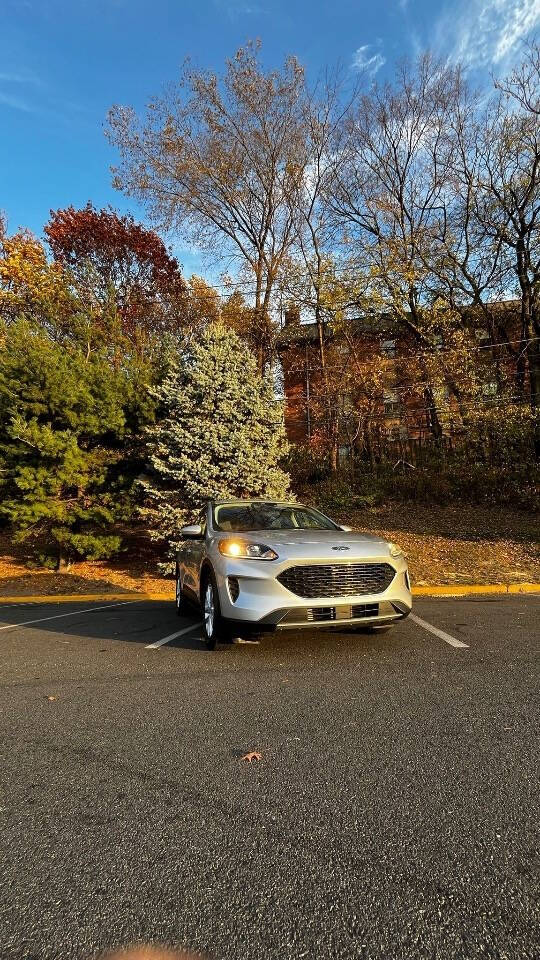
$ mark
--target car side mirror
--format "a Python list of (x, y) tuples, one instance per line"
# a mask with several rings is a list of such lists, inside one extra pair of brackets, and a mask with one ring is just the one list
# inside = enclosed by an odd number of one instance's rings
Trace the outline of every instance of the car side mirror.
[(340, 525), (340, 529), (345, 532), (352, 532), (352, 528), (350, 526), (346, 525)]
[(180, 534), (182, 538), (189, 539), (200, 539), (202, 536), (202, 528), (200, 524), (192, 524), (184, 526), (180, 530)]

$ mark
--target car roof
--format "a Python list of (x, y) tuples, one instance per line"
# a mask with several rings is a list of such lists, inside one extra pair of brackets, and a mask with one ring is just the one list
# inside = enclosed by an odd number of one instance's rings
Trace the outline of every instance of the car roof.
[(238, 498), (236, 499), (218, 500), (210, 501), (210, 504), (214, 506), (238, 506), (252, 504), (269, 504), (281, 506), (303, 506), (303, 504), (290, 500), (280, 500), (268, 498), (250, 498), (242, 499)]

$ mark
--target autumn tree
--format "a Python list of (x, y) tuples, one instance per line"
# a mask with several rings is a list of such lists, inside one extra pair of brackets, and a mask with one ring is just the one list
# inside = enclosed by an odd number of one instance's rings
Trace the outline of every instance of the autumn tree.
[(295, 57), (288, 58), (281, 70), (265, 71), (260, 61), (259, 44), (249, 44), (228, 61), (223, 77), (186, 64), (179, 82), (169, 88), (165, 95), (152, 101), (145, 120), (139, 121), (133, 110), (116, 105), (110, 112), (109, 137), (120, 151), (121, 161), (114, 184), (143, 203), (154, 223), (174, 228), (197, 247), (215, 256), (228, 258), (244, 270), (252, 289), (253, 322), (257, 331), (259, 367), (263, 369), (271, 357), (275, 328), (271, 312), (273, 291), (281, 268), (294, 239), (296, 220), (289, 201), (295, 182), (302, 177), (306, 162), (303, 116), (304, 72)]
[[(369, 92), (359, 94), (346, 117), (337, 139), (329, 198), (349, 244), (354, 244), (359, 262), (377, 284), (386, 309), (391, 311), (419, 348), (434, 349), (439, 333), (430, 327), (429, 249), (433, 224), (442, 198), (448, 189), (451, 177), (451, 153), (447, 133), (447, 115), (454, 102), (465, 95), (460, 70), (441, 63), (426, 53), (412, 66), (403, 63), (393, 84), (373, 85)], [(426, 382), (425, 403), (433, 436), (438, 440), (442, 434), (434, 393)]]
[(350, 105), (350, 100), (343, 102), (343, 85), (339, 73), (327, 74), (324, 79), (312, 89), (307, 90), (303, 102), (303, 121), (307, 162), (297, 178), (291, 183), (290, 204), (296, 220), (295, 241), (282, 280), (289, 303), (314, 320), (316, 327), (320, 390), (319, 403), (323, 408), (322, 423), (330, 451), (330, 461), (333, 469), (337, 470), (340, 404), (339, 376), (333, 376), (332, 364), (327, 364), (327, 326), (337, 318), (329, 294), (335, 268), (336, 226), (329, 197), (332, 176), (336, 138), (344, 117)]
[(72, 207), (52, 212), (44, 231), (56, 262), (70, 271), (77, 296), (83, 301), (86, 311), (94, 313), (96, 320), (110, 329), (117, 318), (119, 335), (128, 341), (127, 346), (143, 354), (165, 335), (182, 333), (186, 328), (188, 291), (178, 263), (155, 232), (135, 222), (131, 215), (120, 215), (111, 209), (97, 210), (89, 203), (85, 208), (77, 210)]
[(50, 329), (73, 313), (74, 303), (65, 272), (60, 264), (50, 264), (43, 245), (29, 230), (20, 230), (12, 235), (8, 234), (6, 222), (0, 217), (0, 319), (7, 324), (23, 317), (39, 320), (44, 326)]
[[(508, 78), (498, 84), (499, 96), (488, 109), (482, 131), (480, 147), (482, 161), (475, 199), (475, 214), (480, 229), (484, 230), (492, 245), (500, 250), (509, 286), (517, 280), (521, 309), (521, 332), (520, 355), (524, 364), (518, 368), (517, 390), (523, 385), (525, 357), (528, 367), (531, 406), (534, 411), (540, 409), (540, 45), (533, 41), (527, 48), (525, 57)], [(535, 437), (536, 456), (540, 460), (540, 420)]]

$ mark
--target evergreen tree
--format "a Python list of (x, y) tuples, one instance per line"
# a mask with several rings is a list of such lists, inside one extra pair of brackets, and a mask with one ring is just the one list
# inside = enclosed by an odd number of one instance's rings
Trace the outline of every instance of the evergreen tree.
[(154, 432), (150, 456), (151, 474), (143, 483), (146, 505), (144, 512), (151, 522), (156, 536), (172, 544), (177, 541), (179, 528), (209, 499), (231, 497), (283, 497), (287, 493), (289, 478), (278, 464), (288, 449), (284, 428), (282, 405), (275, 399), (272, 383), (259, 374), (256, 360), (234, 332), (219, 324), (210, 324), (196, 342), (174, 361), (156, 396), (164, 415)]
[(97, 352), (87, 356), (73, 345), (56, 342), (43, 329), (23, 319), (0, 328), (0, 516), (12, 524), (17, 539), (30, 542), (37, 553), (55, 557), (58, 566), (75, 556), (106, 557), (118, 549), (121, 540), (113, 531), (113, 524), (126, 514), (129, 504), (127, 485), (122, 475), (123, 448), (126, 437), (126, 410), (130, 404), (130, 390), (125, 369), (115, 370), (107, 357)]

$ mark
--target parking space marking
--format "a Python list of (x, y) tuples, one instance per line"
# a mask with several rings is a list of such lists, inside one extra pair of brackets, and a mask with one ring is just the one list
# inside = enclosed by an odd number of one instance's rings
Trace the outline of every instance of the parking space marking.
[(39, 618), (19, 623), (11, 624), (0, 626), (0, 631), (11, 629), (15, 628), (65, 617), (74, 616), (86, 613), (92, 613), (101, 610), (120, 606), (129, 605), (140, 601), (139, 599), (131, 601), (126, 601), (118, 603), (114, 603), (91, 608), (87, 608), (82, 610), (72, 611), (47, 617)]
[(433, 634), (455, 648), (468, 648), (469, 645), (455, 638), (412, 613), (408, 617), (424, 629)]
[(201, 626), (203, 622), (199, 621), (187, 627), (150, 644), (145, 647), (147, 649), (156, 649), (177, 638)]

